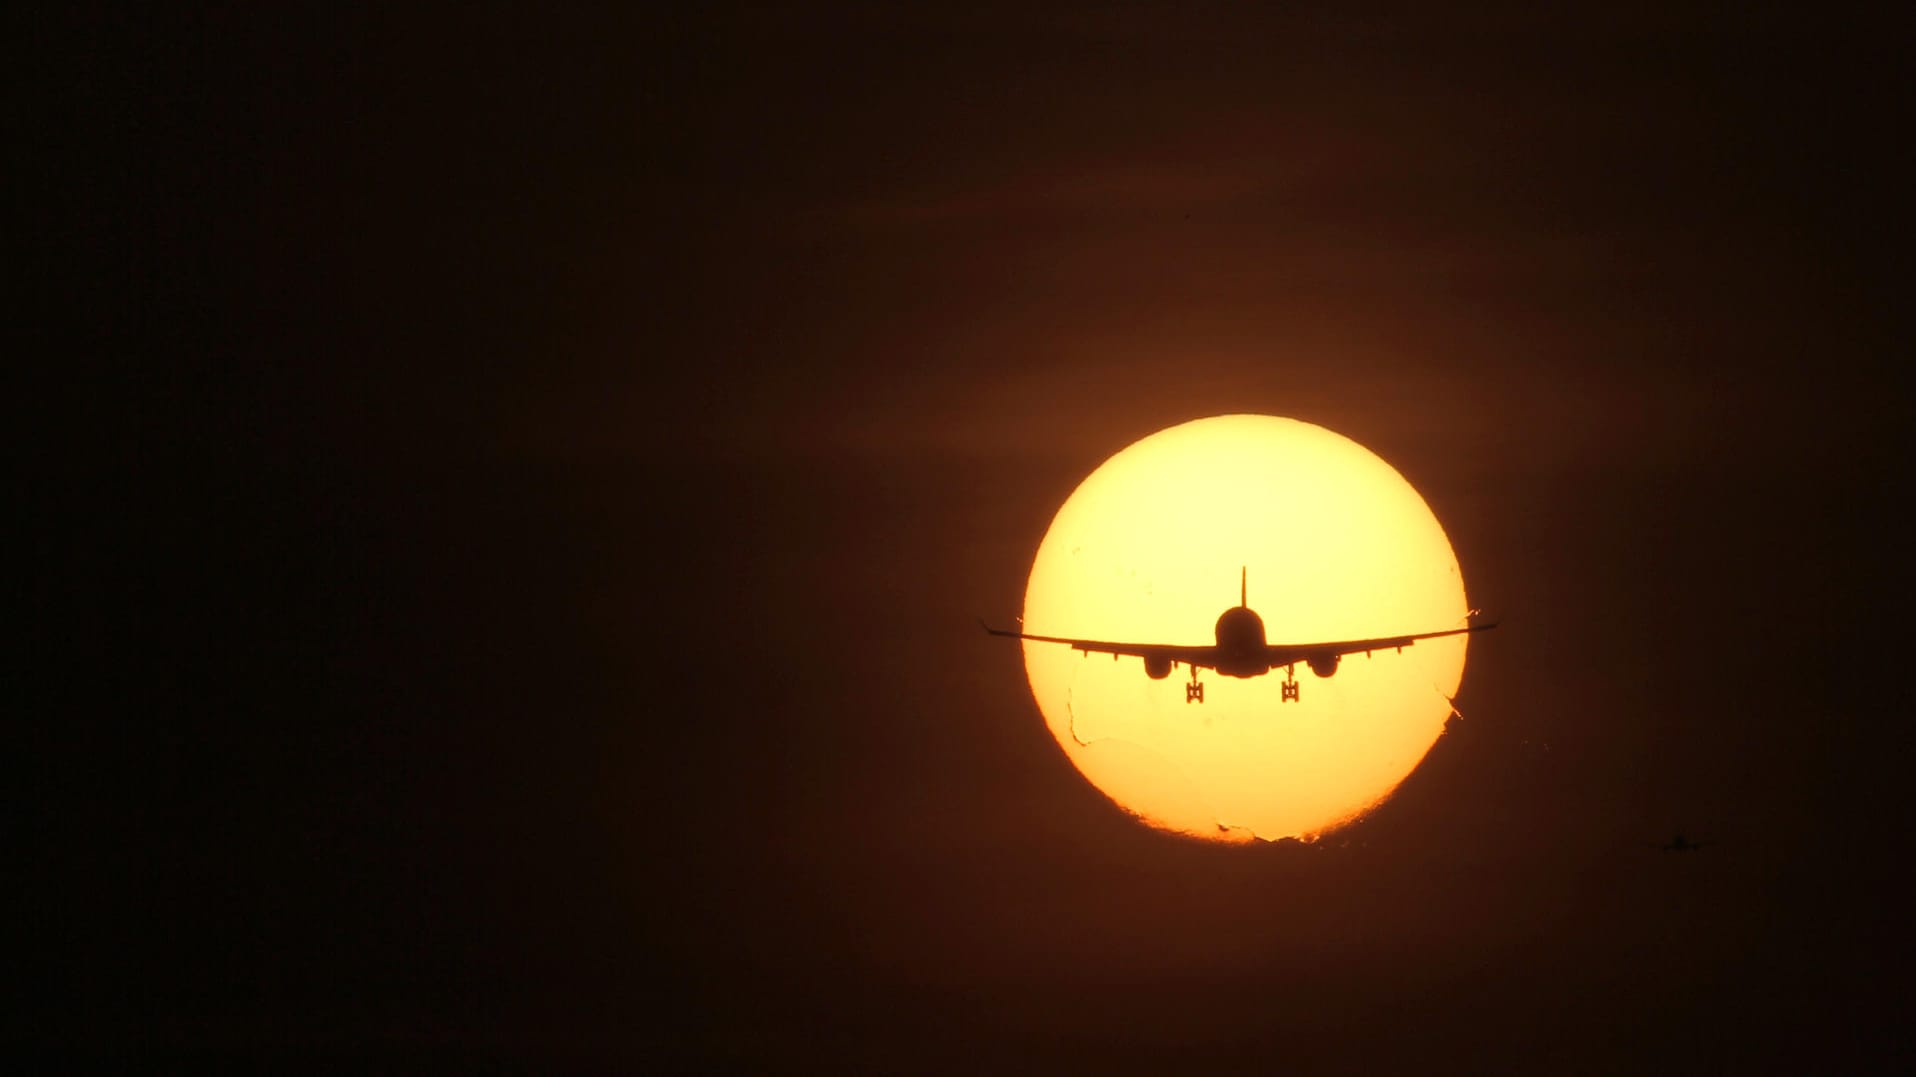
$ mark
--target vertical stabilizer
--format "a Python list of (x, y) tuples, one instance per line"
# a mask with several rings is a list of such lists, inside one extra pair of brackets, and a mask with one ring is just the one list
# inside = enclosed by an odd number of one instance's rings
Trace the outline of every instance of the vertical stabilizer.
[(1248, 609), (1247, 586), (1247, 566), (1241, 566), (1240, 591), (1240, 606)]

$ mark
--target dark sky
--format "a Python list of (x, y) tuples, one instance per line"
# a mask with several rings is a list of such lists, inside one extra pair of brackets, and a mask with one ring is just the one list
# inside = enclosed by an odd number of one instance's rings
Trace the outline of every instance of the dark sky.
[[(1173, 7), (716, 9), (564, 23), (536, 11), (69, 13), (11, 36), (31, 54), (15, 119), (17, 292), (15, 651), (8, 1050), (77, 1065), (926, 1072), (1623, 1071), (1890, 1065), (1904, 820), (1894, 509), (1906, 505), (1907, 211), (1903, 38), (1818, 13), (1496, 12), (1438, 19), (1305, 18), (1200, 3)], [(975, 629), (1017, 613), (1031, 556), (1058, 503), (1108, 454), (1165, 425), (1244, 410), (1324, 424), (1376, 450), (1422, 491), (1453, 540), (1473, 599), (1505, 620), (1472, 648), (1458, 724), (1384, 810), (1319, 847), (1210, 848), (1145, 830), (1087, 786), (1048, 737), (1011, 648)], [(1679, 831), (1713, 844), (1684, 856), (1653, 849)]]

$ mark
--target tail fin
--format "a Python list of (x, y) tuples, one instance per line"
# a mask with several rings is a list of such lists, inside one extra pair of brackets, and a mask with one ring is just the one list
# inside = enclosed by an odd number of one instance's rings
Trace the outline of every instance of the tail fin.
[(1240, 607), (1248, 607), (1247, 588), (1247, 566), (1241, 566), (1240, 595)]

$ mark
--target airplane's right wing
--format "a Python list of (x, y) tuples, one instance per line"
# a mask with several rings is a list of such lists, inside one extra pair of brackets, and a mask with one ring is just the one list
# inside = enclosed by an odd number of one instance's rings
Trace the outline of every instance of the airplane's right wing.
[(1111, 642), (1037, 635), (993, 628), (981, 620), (981, 624), (990, 635), (1029, 640), (1065, 644), (1081, 652), (1131, 656), (1181, 663), (1198, 668), (1216, 668), (1218, 658), (1215, 645), (1177, 645)]
[(1377, 651), (1394, 650), (1413, 644), (1417, 641), (1465, 634), (1496, 628), (1496, 622), (1470, 624), (1466, 627), (1391, 637), (1310, 644), (1272, 644), (1267, 646), (1267, 655), (1274, 667), (1308, 660), (1313, 657), (1326, 658)]

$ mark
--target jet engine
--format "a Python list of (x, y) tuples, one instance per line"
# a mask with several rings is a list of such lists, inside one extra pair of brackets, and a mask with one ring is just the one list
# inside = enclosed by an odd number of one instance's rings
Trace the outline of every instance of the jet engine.
[(1173, 661), (1168, 657), (1156, 655), (1147, 655), (1144, 659), (1144, 665), (1147, 675), (1153, 679), (1163, 679), (1170, 675)]
[(1308, 660), (1309, 667), (1314, 674), (1321, 678), (1327, 678), (1333, 675), (1338, 668), (1341, 656), (1334, 654), (1311, 656)]

